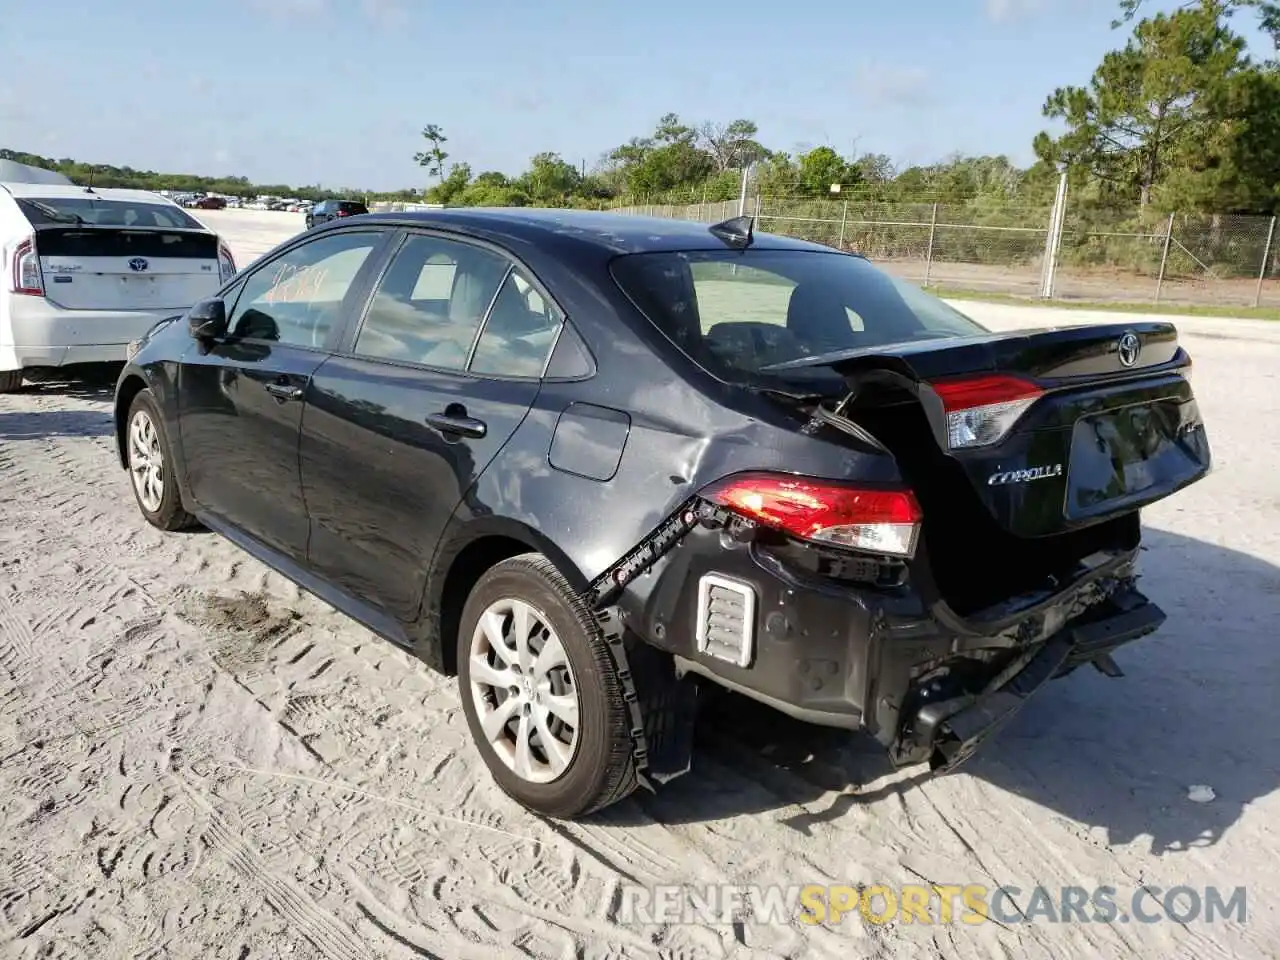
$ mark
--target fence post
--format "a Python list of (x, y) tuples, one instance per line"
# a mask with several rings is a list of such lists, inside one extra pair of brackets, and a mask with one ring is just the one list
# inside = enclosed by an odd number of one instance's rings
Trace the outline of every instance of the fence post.
[(1050, 219), (1042, 268), (1041, 296), (1045, 299), (1053, 299), (1057, 262), (1059, 256), (1061, 239), (1065, 222), (1065, 212), (1067, 188), (1067, 174), (1064, 170), (1060, 175), (1060, 179)]
[(845, 236), (848, 207), (848, 201), (846, 198), (843, 203), (838, 245), (840, 250), (844, 251)]
[(1157, 306), (1160, 302), (1162, 287), (1166, 272), (1167, 262), (1172, 240), (1172, 233), (1175, 215), (1171, 213), (1167, 224), (1165, 240), (1159, 271), (1154, 301)]
[(937, 221), (938, 203), (935, 201), (932, 206), (932, 210), (928, 243), (926, 258), (925, 273), (923, 286), (928, 287), (930, 283), (932, 258), (934, 247)]
[(1271, 219), (1268, 234), (1262, 258), (1253, 307), (1260, 307), (1263, 283), (1267, 273), (1271, 249), (1274, 237), (1277, 219), (1274, 215)]
[(760, 218), (761, 200), (761, 196), (758, 192), (755, 197), (754, 215), (753, 218), (756, 223), (758, 223)]

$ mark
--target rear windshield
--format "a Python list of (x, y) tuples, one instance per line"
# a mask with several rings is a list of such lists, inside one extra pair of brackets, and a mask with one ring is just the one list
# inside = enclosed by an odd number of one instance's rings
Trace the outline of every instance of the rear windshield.
[[(942, 301), (856, 257), (835, 252), (750, 249), (637, 254), (618, 257), (611, 266), (615, 281), (657, 327), (700, 366), (722, 380), (766, 386), (783, 378), (761, 372), (762, 367), (832, 351), (873, 348), (909, 341), (986, 334), (986, 330)], [(788, 371), (786, 381), (831, 377), (819, 370), (809, 375)]]
[(339, 209), (351, 215), (356, 215), (363, 214), (368, 212), (367, 208), (364, 203), (356, 201), (343, 201), (338, 204)]
[(171, 228), (202, 229), (201, 224), (177, 206), (143, 201), (130, 201), (77, 196), (77, 197), (18, 198), (17, 202), (30, 222), (35, 226), (71, 224), (141, 228)]

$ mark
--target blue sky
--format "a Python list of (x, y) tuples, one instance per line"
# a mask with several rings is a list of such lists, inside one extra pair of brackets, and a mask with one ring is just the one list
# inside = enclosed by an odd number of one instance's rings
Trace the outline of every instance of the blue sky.
[(792, 5), (760, 0), (539, 3), (485, 0), (70, 0), (47, 5), (0, 0), (1, 21), (19, 28), (0, 31), (0, 145), (54, 156), (177, 172), (243, 174), (257, 181), (387, 189), (424, 183), (425, 175), (411, 160), (425, 123), (441, 125), (453, 161), (515, 173), (535, 151), (550, 150), (590, 167), (606, 149), (651, 129), (662, 113), (675, 110), (685, 121), (755, 119), (765, 144), (779, 150), (828, 144), (843, 153), (884, 152), (902, 164), (929, 162), (953, 153), (1003, 153), (1027, 163), (1045, 95), (1058, 85), (1085, 82), (1105, 51), (1123, 42), (1123, 32), (1109, 29), (1117, 0), (816, 0)]

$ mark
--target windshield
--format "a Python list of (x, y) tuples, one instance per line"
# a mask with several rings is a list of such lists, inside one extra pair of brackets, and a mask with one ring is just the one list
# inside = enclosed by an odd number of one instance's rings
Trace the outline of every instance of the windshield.
[[(869, 349), (907, 341), (987, 334), (983, 327), (935, 297), (876, 268), (862, 258), (831, 251), (717, 250), (709, 251), (637, 254), (621, 256), (611, 265), (615, 281), (649, 319), (693, 360), (720, 380), (766, 386), (782, 377), (760, 371), (770, 365), (838, 350)], [(828, 370), (809, 373), (788, 371), (785, 380), (831, 378)]]
[(141, 201), (78, 197), (21, 198), (17, 201), (30, 222), (36, 227), (63, 224), (137, 228), (202, 229), (202, 225), (179, 208), (172, 205)]

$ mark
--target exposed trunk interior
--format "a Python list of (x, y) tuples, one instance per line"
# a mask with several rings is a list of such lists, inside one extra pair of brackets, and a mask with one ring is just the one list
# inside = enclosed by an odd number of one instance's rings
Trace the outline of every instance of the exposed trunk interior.
[(1100, 550), (1132, 549), (1140, 539), (1139, 511), (1131, 511), (1085, 528), (1049, 536), (1030, 538), (1013, 535), (1000, 526), (985, 506), (958, 462), (944, 454), (933, 438), (922, 408), (910, 395), (877, 391), (874, 396), (864, 395), (844, 412), (889, 448), (920, 504), (925, 517), (922, 528), (923, 551), (942, 599), (962, 617), (1019, 595), (1055, 586), (1055, 578), (1063, 578), (1082, 559)]

